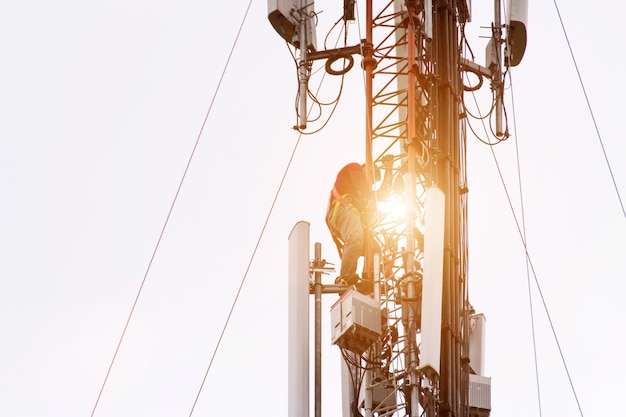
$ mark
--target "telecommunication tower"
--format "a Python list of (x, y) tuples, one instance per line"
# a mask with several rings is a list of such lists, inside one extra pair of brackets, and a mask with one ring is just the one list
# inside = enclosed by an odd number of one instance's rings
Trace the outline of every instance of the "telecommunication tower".
[[(354, 56), (360, 54), (365, 75), (366, 121), (366, 174), (371, 181), (378, 166), (391, 174), (384, 199), (377, 200), (380, 214), (366, 236), (365, 274), (375, 279), (374, 294), (365, 296), (350, 288), (321, 284), (320, 276), (325, 267), (317, 244), (314, 259), (311, 263), (301, 245), (308, 245), (308, 224), (297, 224), (290, 238), (290, 286), (290, 338), (290, 416), (308, 417), (308, 359), (297, 344), (308, 343), (308, 299), (312, 293), (316, 299), (316, 363), (319, 353), (319, 307), (322, 293), (341, 293), (331, 310), (332, 342), (342, 350), (346, 382), (343, 416), (434, 416), (451, 417), (488, 416), (490, 411), (490, 379), (483, 375), (485, 318), (475, 312), (468, 298), (466, 136), (463, 94), (481, 88), (483, 79), (489, 79), (492, 98), (493, 135), (500, 139), (508, 136), (503, 109), (503, 79), (507, 68), (519, 64), (526, 47), (527, 0), (508, 0), (505, 24), (501, 23), (501, 0), (496, 0), (485, 66), (464, 58), (464, 25), (471, 20), (471, 0), (365, 0), (365, 38), (357, 45), (331, 50), (319, 50), (315, 37), (315, 2), (302, 0), (268, 0), (269, 20), (282, 38), (299, 49), (298, 130), (306, 130), (307, 86), (312, 61), (344, 59), (351, 64)], [(354, 19), (355, 0), (343, 0), (344, 20)], [(318, 373), (316, 364), (315, 416), (321, 416)], [(467, 72), (482, 82), (468, 87)]]

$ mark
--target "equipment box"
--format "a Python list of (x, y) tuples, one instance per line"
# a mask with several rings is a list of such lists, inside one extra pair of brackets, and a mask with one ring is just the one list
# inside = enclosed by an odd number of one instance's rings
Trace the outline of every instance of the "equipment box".
[(379, 339), (381, 332), (381, 312), (379, 304), (371, 298), (357, 292), (355, 288), (351, 286), (331, 308), (331, 342), (354, 353), (361, 354), (370, 347), (373, 343)]

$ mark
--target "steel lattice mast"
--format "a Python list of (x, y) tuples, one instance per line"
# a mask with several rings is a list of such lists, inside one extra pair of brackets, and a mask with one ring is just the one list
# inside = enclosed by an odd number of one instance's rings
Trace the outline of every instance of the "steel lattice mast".
[[(393, 263), (393, 274), (385, 277), (385, 291), (381, 296), (383, 304), (388, 304), (399, 316), (389, 322), (390, 331), (401, 335), (395, 347), (406, 369), (398, 368), (392, 376), (396, 379), (401, 375), (400, 391), (409, 415), (417, 417), (424, 409), (430, 416), (467, 416), (467, 360), (467, 336), (468, 310), (466, 283), (466, 240), (464, 139), (461, 135), (461, 97), (462, 91), (457, 17), (463, 13), (453, 1), (376, 2), (368, 0), (366, 7), (367, 30), (364, 63), (366, 74), (367, 123), (366, 154), (367, 166), (393, 164), (395, 188), (390, 197), (391, 201), (404, 201), (407, 207), (406, 215), (384, 220), (377, 228), (384, 259)], [(420, 310), (424, 231), (425, 191), (433, 185), (441, 189), (445, 196), (445, 221), (441, 347), (440, 373), (420, 373)], [(366, 261), (367, 268), (373, 268), (373, 253), (371, 244)]]

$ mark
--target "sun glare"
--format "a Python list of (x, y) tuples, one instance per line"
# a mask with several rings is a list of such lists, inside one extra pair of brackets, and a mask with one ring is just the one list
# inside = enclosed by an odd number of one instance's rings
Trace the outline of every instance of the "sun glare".
[(406, 218), (408, 209), (405, 201), (403, 200), (385, 201), (379, 202), (377, 206), (382, 218), (386, 219), (385, 222), (394, 221), (399, 221)]

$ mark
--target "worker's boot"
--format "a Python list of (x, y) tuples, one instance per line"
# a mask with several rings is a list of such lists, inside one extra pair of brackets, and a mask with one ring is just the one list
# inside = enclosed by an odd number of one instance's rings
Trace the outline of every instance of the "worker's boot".
[(374, 289), (374, 282), (372, 277), (369, 277), (369, 275), (365, 273), (363, 273), (363, 278), (356, 284), (356, 288), (361, 294), (368, 295), (372, 294)]

